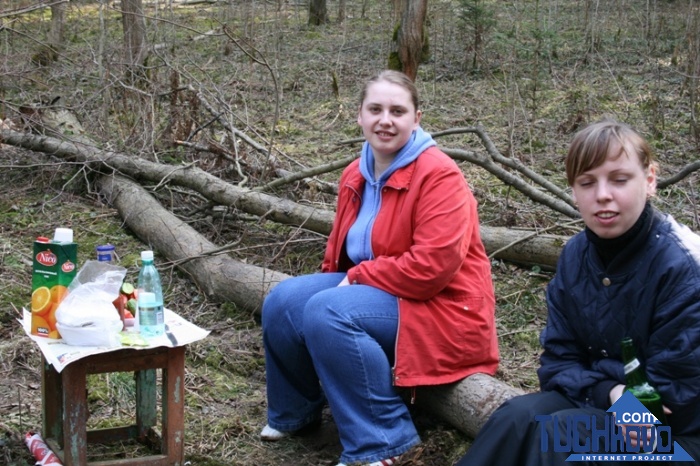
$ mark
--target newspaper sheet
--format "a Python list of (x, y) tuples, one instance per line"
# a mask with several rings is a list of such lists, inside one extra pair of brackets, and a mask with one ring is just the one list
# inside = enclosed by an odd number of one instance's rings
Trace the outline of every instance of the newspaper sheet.
[(93, 354), (105, 353), (125, 348), (146, 349), (162, 346), (173, 347), (186, 345), (205, 338), (210, 332), (195, 325), (170, 310), (166, 308), (164, 312), (164, 316), (167, 332), (160, 336), (148, 339), (148, 346), (126, 346), (122, 345), (109, 347), (87, 346), (76, 346), (68, 345), (62, 340), (31, 335), (31, 312), (23, 308), (23, 319), (19, 321), (26, 334), (38, 345), (46, 360), (53, 365), (56, 371), (60, 373), (69, 363)]

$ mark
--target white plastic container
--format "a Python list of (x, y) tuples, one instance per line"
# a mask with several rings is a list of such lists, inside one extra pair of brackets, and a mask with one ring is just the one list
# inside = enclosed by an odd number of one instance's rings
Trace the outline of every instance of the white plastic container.
[(113, 347), (120, 346), (119, 333), (122, 329), (122, 323), (120, 319), (115, 321), (104, 321), (99, 323), (99, 325), (79, 326), (71, 326), (62, 324), (57, 321), (56, 327), (65, 343), (75, 346), (86, 346)]

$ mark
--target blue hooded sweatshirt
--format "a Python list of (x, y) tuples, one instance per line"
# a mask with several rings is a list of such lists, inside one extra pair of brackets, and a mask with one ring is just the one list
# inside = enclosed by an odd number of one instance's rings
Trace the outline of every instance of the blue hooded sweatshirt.
[(363, 190), (361, 207), (357, 218), (348, 233), (346, 240), (347, 255), (356, 265), (365, 260), (370, 260), (374, 258), (371, 247), (371, 236), (373, 224), (381, 206), (381, 190), (389, 178), (397, 169), (409, 165), (423, 152), (436, 144), (432, 137), (419, 126), (412, 134), (405, 146), (397, 153), (388, 168), (375, 181), (374, 170), (375, 157), (370, 146), (366, 141), (363, 145), (359, 166), (361, 173), (366, 181)]

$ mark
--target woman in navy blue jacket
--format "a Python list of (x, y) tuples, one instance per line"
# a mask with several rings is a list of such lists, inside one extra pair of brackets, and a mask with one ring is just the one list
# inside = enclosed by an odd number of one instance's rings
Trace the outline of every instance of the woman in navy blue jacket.
[[(656, 189), (656, 167), (648, 143), (629, 126), (612, 120), (605, 120), (588, 126), (575, 136), (566, 159), (567, 179), (586, 227), (566, 244), (559, 259), (556, 274), (547, 289), (548, 320), (540, 338), (543, 351), (538, 372), (542, 391), (514, 398), (505, 403), (491, 416), (458, 466), (569, 465), (567, 459), (574, 452), (572, 439), (584, 446), (586, 438), (592, 442), (587, 449), (601, 454), (589, 456), (588, 464), (607, 463), (611, 457), (633, 461), (632, 455), (618, 456), (640, 448), (635, 429), (630, 429), (628, 444), (615, 452), (604, 436), (594, 437), (585, 422), (571, 423), (572, 419), (591, 419), (599, 433), (610, 427), (611, 415), (607, 411), (625, 392), (625, 379), (620, 340), (628, 336), (634, 340), (638, 358), (649, 382), (660, 392), (672, 437), (696, 462), (700, 462), (700, 237), (668, 215), (657, 211), (649, 201)], [(565, 448), (555, 448), (557, 442)]]

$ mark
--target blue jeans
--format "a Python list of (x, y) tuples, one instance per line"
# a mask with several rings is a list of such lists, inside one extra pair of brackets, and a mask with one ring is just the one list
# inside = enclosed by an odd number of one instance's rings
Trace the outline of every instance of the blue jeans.
[(280, 431), (295, 431), (320, 418), (323, 405), (327, 399), (338, 429), (343, 451), (341, 462), (371, 462), (402, 454), (420, 441), (406, 405), (393, 386), (391, 369), (394, 361), (394, 349), (398, 325), (398, 301), (396, 297), (376, 288), (364, 285), (337, 286), (345, 276), (342, 272), (299, 276), (288, 279), (277, 285), (265, 299), (262, 312), (262, 323), (266, 360), (268, 408), (268, 425)]

